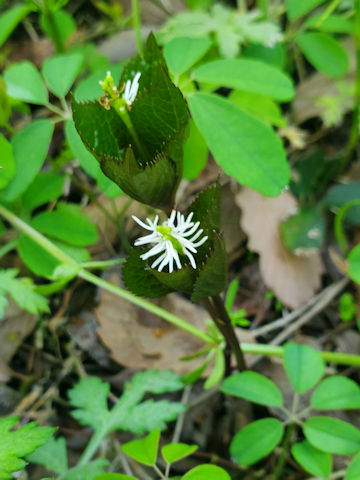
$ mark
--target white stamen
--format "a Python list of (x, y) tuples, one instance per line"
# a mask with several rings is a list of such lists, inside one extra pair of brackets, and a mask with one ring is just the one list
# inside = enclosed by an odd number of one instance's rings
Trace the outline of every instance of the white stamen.
[(139, 87), (139, 81), (141, 74), (140, 72), (137, 72), (135, 76), (132, 81), (128, 79), (125, 85), (125, 89), (123, 95), (123, 97), (127, 105), (130, 106), (134, 101), (137, 95)]

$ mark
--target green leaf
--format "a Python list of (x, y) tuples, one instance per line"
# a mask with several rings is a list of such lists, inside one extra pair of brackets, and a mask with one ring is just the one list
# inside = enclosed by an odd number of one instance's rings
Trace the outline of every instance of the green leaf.
[(159, 444), (160, 436), (160, 430), (158, 429), (150, 433), (144, 438), (131, 441), (122, 445), (122, 449), (124, 453), (140, 463), (145, 465), (152, 466), (156, 465), (157, 453)]
[(68, 54), (56, 55), (45, 60), (42, 65), (42, 73), (49, 88), (57, 97), (64, 97), (69, 91), (76, 78), (80, 71), (83, 61), (83, 55), (78, 53), (70, 53)]
[(52, 438), (44, 444), (37, 448), (34, 452), (27, 456), (27, 460), (33, 463), (41, 464), (48, 470), (54, 471), (55, 473), (60, 474), (65, 473), (68, 469), (67, 453), (66, 448), (66, 443), (64, 437), (59, 437), (58, 439)]
[(283, 397), (281, 392), (275, 384), (271, 380), (256, 372), (248, 371), (234, 374), (227, 378), (225, 380), (220, 390), (224, 393), (236, 396), (261, 405), (272, 406), (279, 406), (283, 405)]
[(213, 231), (219, 232), (221, 220), (221, 190), (220, 183), (217, 181), (215, 185), (201, 191), (189, 207), (187, 211), (187, 215), (194, 212), (193, 221), (199, 221), (201, 226), (207, 234)]
[(4, 190), (0, 192), (0, 198), (8, 202), (12, 202), (24, 192), (34, 179), (40, 170), (46, 157), (48, 150), (54, 126), (51, 121), (47, 119), (42, 119), (34, 121), (14, 136), (12, 143), (13, 152), (16, 165), (16, 171), (15, 175), (8, 184)]
[(360, 244), (359, 244), (353, 248), (348, 255), (347, 259), (348, 263), (348, 267), (347, 269), (349, 277), (355, 282), (360, 284)]
[(321, 11), (320, 13), (316, 13), (309, 17), (304, 24), (305, 27), (309, 29), (313, 28), (317, 30), (330, 33), (345, 33), (349, 34), (353, 33), (354, 25), (351, 21), (338, 14), (332, 14), (328, 16), (323, 20), (319, 23), (320, 18), (324, 17)]
[(42, 79), (38, 71), (32, 63), (28, 61), (25, 61), (11, 65), (4, 73), (4, 78), (7, 88), (7, 94), (11, 97), (33, 104), (45, 105), (48, 101), (48, 94)]
[(55, 24), (55, 28), (59, 35), (62, 42), (65, 43), (72, 34), (76, 31), (77, 27), (76, 23), (74, 19), (69, 13), (64, 10), (59, 10), (54, 10), (51, 12), (52, 16), (52, 20), (51, 21), (47, 15), (46, 17), (43, 13), (40, 17), (40, 24), (41, 28), (46, 35), (54, 41), (53, 34), (54, 29), (51, 23), (53, 21)]
[(324, 33), (313, 32), (315, 33), (305, 33), (296, 36), (296, 42), (307, 59), (315, 68), (331, 77), (341, 77), (349, 70), (349, 62), (347, 53), (344, 47), (340, 43), (330, 36)]
[[(334, 207), (338, 208), (353, 200), (360, 199), (360, 181), (354, 181), (344, 184), (339, 184), (335, 185), (328, 190), (321, 203), (330, 207)], [(345, 219), (355, 225), (360, 225), (360, 206), (352, 206), (345, 215)]]
[(204, 389), (210, 389), (216, 386), (223, 378), (225, 374), (225, 358), (223, 350), (220, 346), (216, 350), (215, 362), (212, 370), (210, 374), (204, 384)]
[(60, 210), (59, 208), (56, 210), (43, 212), (34, 217), (31, 222), (31, 226), (42, 233), (78, 247), (90, 245), (97, 242), (97, 231), (95, 226), (88, 218), (85, 214), (78, 212), (74, 212), (69, 209)]
[(99, 81), (102, 81), (106, 76), (107, 71), (111, 71), (111, 75), (113, 76), (115, 85), (119, 84), (120, 77), (123, 70), (123, 64), (115, 64), (100, 68), (84, 79), (77, 84), (73, 92), (74, 98), (77, 102), (81, 102), (87, 100), (91, 100), (91, 101), (99, 99), (104, 93), (102, 89), (99, 84)]
[(290, 20), (294, 20), (308, 13), (316, 7), (324, 2), (326, 0), (285, 0), (288, 15)]
[(285, 68), (286, 58), (286, 49), (283, 43), (277, 43), (271, 47), (257, 43), (251, 43), (246, 47), (242, 53), (242, 57), (258, 59), (282, 70)]
[(27, 278), (16, 278), (18, 271), (15, 269), (9, 269), (5, 270), (0, 270), (0, 294), (8, 293), (20, 307), (34, 314), (38, 314), (41, 312), (49, 312), (48, 300), (34, 291), (34, 285), (32, 280)]
[(360, 453), (353, 458), (346, 471), (345, 477), (344, 480), (358, 480), (360, 477)]
[(330, 454), (323, 452), (312, 446), (309, 442), (305, 440), (303, 442), (294, 444), (291, 449), (292, 454), (296, 461), (309, 473), (317, 477), (324, 479), (328, 478), (331, 472), (332, 468), (332, 458)]
[(286, 372), (292, 385), (296, 392), (302, 393), (312, 388), (320, 379), (323, 376), (325, 368), (324, 362), (319, 354), (315, 349), (308, 345), (301, 345), (293, 342), (289, 342), (284, 347), (283, 359)]
[(3, 79), (0, 76), (0, 126), (6, 126), (9, 118), (11, 114), (11, 107), (10, 100), (6, 93), (6, 85)]
[(233, 437), (230, 446), (230, 454), (239, 465), (244, 466), (251, 465), (267, 455), (278, 445), (283, 435), (283, 426), (279, 420), (272, 418), (266, 418), (251, 423), (245, 427)]
[(138, 480), (136, 477), (130, 476), (124, 474), (114, 473), (105, 473), (103, 474), (95, 476), (93, 480)]
[(104, 469), (108, 466), (108, 461), (102, 458), (98, 458), (97, 460), (91, 461), (84, 465), (77, 466), (71, 469), (65, 474), (61, 476), (61, 480), (93, 480), (95, 475), (96, 476), (104, 473)]
[(324, 219), (320, 211), (315, 206), (308, 206), (300, 209), (300, 211), (294, 215), (293, 215), (281, 223), (280, 228), (281, 237), (287, 248), (297, 254), (311, 253), (318, 250), (322, 245), (325, 234), (325, 224)]
[(174, 289), (158, 280), (147, 267), (146, 262), (140, 258), (143, 251), (139, 249), (131, 248), (129, 255), (124, 264), (122, 270), (122, 277), (126, 288), (137, 295), (149, 298), (154, 298), (162, 296), (174, 291)]
[(268, 124), (283, 127), (286, 125), (286, 121), (282, 114), (280, 107), (270, 98), (260, 94), (242, 91), (233, 91), (229, 97), (229, 101), (251, 115)]
[(205, 167), (207, 162), (208, 155), (208, 151), (206, 143), (204, 139), (193, 120), (191, 118), (189, 125), (189, 135), (184, 144), (183, 177), (188, 180), (196, 178)]
[(337, 419), (324, 416), (318, 416), (307, 419), (303, 427), (304, 433), (308, 441), (315, 447), (322, 451), (334, 454), (347, 455), (358, 453), (360, 450), (360, 430), (351, 424)]
[(31, 211), (40, 206), (50, 201), (56, 200), (62, 193), (65, 182), (65, 177), (51, 171), (45, 171), (38, 174), (22, 196), (22, 204), (26, 210)]
[(249, 59), (223, 59), (210, 62), (200, 66), (192, 73), (192, 77), (198, 81), (225, 87), (242, 90), (253, 93), (257, 93), (281, 101), (288, 101), (292, 99), (294, 95), (294, 89), (291, 78), (276, 68), (262, 61)]
[(194, 38), (188, 37), (178, 37), (167, 43), (164, 48), (164, 56), (170, 71), (175, 75), (180, 75), (189, 69), (201, 58), (202, 58), (212, 45), (211, 40), (205, 37)]
[(166, 445), (162, 447), (161, 452), (163, 457), (166, 462), (170, 464), (180, 460), (186, 457), (191, 455), (193, 453), (198, 449), (198, 445), (190, 445), (182, 443), (172, 443)]
[(346, 377), (338, 375), (335, 375), (324, 380), (314, 391), (311, 397), (311, 406), (316, 409), (325, 410), (352, 409), (360, 409), (360, 387), (356, 382)]
[(224, 290), (227, 284), (227, 271), (228, 267), (226, 250), (223, 238), (215, 232), (213, 234), (213, 248), (204, 263), (198, 267), (200, 269), (196, 280), (194, 286), (193, 292), (190, 300), (195, 303), (205, 298), (219, 293)]
[(0, 15), (0, 46), (3, 45), (12, 32), (21, 21), (24, 17), (25, 18), (32, 9), (30, 5), (20, 4), (8, 9)]
[(184, 475), (180, 480), (231, 480), (231, 478), (227, 472), (222, 468), (215, 465), (200, 465), (193, 468)]
[(0, 156), (1, 160), (0, 179), (0, 189), (4, 188), (14, 176), (16, 171), (15, 161), (11, 144), (7, 140), (1, 133), (0, 135)]
[(48, 427), (38, 427), (36, 422), (31, 422), (19, 428), (15, 431), (10, 431), (18, 421), (18, 416), (0, 418), (0, 436), (1, 440), (0, 461), (0, 479), (5, 480), (13, 478), (11, 474), (24, 468), (26, 463), (22, 458), (31, 453), (38, 447), (43, 444), (52, 436), (56, 429)]
[(282, 143), (270, 127), (244, 112), (227, 100), (216, 95), (204, 93), (194, 93), (189, 100), (190, 109), (196, 124), (206, 141), (216, 160), (226, 173), (235, 178), (238, 182), (256, 190), (264, 195), (273, 196), (279, 195), (289, 180), (289, 167), (286, 161), (286, 155)]

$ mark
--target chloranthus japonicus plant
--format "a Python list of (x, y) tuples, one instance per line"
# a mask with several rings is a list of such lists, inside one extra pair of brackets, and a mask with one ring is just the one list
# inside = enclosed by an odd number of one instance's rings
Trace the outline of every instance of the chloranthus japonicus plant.
[(176, 211), (174, 205), (176, 191), (182, 175), (183, 145), (186, 138), (189, 115), (187, 104), (181, 92), (171, 81), (165, 61), (154, 37), (151, 33), (147, 40), (143, 55), (138, 55), (126, 64), (118, 85), (116, 85), (110, 71), (100, 83), (104, 93), (97, 101), (87, 102), (72, 101), (73, 114), (75, 125), (85, 145), (99, 162), (102, 171), (133, 199), (162, 211), (166, 214), (157, 213), (146, 219), (133, 218), (144, 230), (144, 235), (136, 240), (123, 269), (124, 282), (129, 289), (138, 295), (146, 297), (158, 297), (177, 290), (189, 293), (193, 302), (217, 294), (225, 288), (227, 277), (227, 265), (225, 247), (220, 231), (220, 186), (216, 185), (202, 192), (186, 212)]

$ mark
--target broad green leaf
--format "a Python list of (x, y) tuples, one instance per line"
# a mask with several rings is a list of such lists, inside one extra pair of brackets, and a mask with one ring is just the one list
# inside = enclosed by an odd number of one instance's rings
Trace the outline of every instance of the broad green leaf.
[(324, 362), (319, 354), (315, 349), (308, 345), (301, 345), (293, 342), (289, 342), (284, 347), (283, 359), (286, 372), (292, 385), (296, 392), (302, 393), (312, 388), (320, 379), (323, 376), (325, 368)]
[(42, 233), (78, 247), (90, 245), (97, 241), (97, 231), (95, 227), (85, 214), (81, 213), (75, 213), (66, 208), (64, 211), (57, 209), (57, 210), (42, 212), (32, 219), (31, 226)]
[(283, 43), (277, 43), (273, 46), (268, 46), (257, 43), (250, 43), (244, 50), (242, 53), (242, 57), (257, 59), (267, 63), (282, 70), (284, 69), (286, 61), (286, 49)]
[(30, 5), (19, 4), (9, 8), (0, 15), (0, 47), (5, 42), (12, 32), (21, 21), (32, 9)]
[(58, 198), (62, 193), (65, 181), (65, 177), (51, 171), (43, 171), (38, 174), (22, 196), (22, 203), (25, 209), (31, 211), (41, 205)]
[(189, 37), (178, 37), (167, 43), (164, 47), (164, 56), (170, 71), (175, 75), (179, 75), (185, 72), (190, 68), (201, 58), (202, 58), (212, 45), (211, 39), (204, 37), (193, 38)]
[(198, 449), (198, 445), (190, 445), (182, 443), (172, 443), (166, 445), (162, 447), (161, 452), (163, 457), (166, 462), (170, 464), (182, 459), (192, 454)]
[(59, 437), (58, 439), (52, 438), (44, 444), (37, 448), (34, 452), (27, 456), (27, 460), (31, 462), (43, 465), (48, 470), (54, 471), (55, 473), (60, 474), (65, 473), (68, 469), (67, 453), (66, 448), (66, 443), (64, 437)]
[(359, 244), (353, 248), (350, 252), (347, 258), (348, 263), (348, 267), (347, 269), (349, 277), (354, 281), (360, 284), (360, 244)]
[(345, 477), (344, 480), (358, 480), (360, 477), (360, 453), (353, 458), (346, 471)]
[(92, 480), (139, 480), (135, 477), (123, 474), (115, 473), (106, 473), (98, 475)]
[(356, 382), (344, 376), (337, 375), (325, 379), (314, 391), (311, 397), (311, 407), (323, 410), (352, 409), (360, 409), (360, 387)]
[(69, 91), (76, 78), (80, 71), (83, 60), (83, 55), (76, 53), (70, 53), (68, 54), (57, 55), (44, 60), (42, 67), (42, 73), (49, 88), (57, 97), (64, 97)]
[(325, 234), (325, 224), (324, 219), (320, 211), (314, 206), (302, 207), (299, 212), (283, 221), (280, 226), (280, 231), (282, 239), (288, 249), (292, 251), (296, 254), (310, 253), (319, 250), (323, 242)]
[(160, 430), (158, 429), (150, 433), (144, 438), (131, 441), (122, 445), (122, 449), (124, 453), (140, 463), (146, 465), (150, 466), (154, 466), (156, 462), (159, 443), (160, 437)]
[(1, 165), (0, 172), (0, 189), (4, 188), (9, 182), (15, 174), (16, 169), (14, 157), (12, 147), (5, 137), (0, 133), (0, 167)]
[[(333, 186), (328, 190), (321, 203), (330, 207), (338, 208), (353, 200), (360, 199), (360, 181), (355, 181), (344, 184), (338, 184)], [(345, 216), (346, 220), (356, 225), (360, 225), (360, 206), (352, 206), (348, 211)]]
[[(70, 36), (76, 31), (77, 27), (76, 23), (74, 19), (67, 11), (59, 9), (60, 10), (52, 10), (52, 20), (55, 24), (56, 30), (60, 36), (62, 42), (66, 43)], [(40, 24), (41, 28), (46, 35), (54, 41), (53, 34), (54, 29), (50, 23), (49, 17), (46, 16), (42, 13), (40, 17)]]
[(0, 479), (5, 480), (13, 478), (11, 474), (24, 468), (26, 464), (23, 458), (31, 453), (38, 447), (46, 442), (52, 436), (56, 429), (48, 427), (38, 427), (36, 422), (31, 422), (19, 428), (15, 431), (10, 431), (18, 421), (18, 416), (0, 418), (0, 436), (1, 440), (0, 459)]
[(193, 120), (191, 118), (189, 125), (189, 135), (185, 142), (184, 147), (184, 153), (183, 176), (185, 179), (190, 180), (196, 178), (205, 167), (207, 162), (208, 154), (208, 149), (205, 141), (203, 137), (199, 131)]
[(0, 192), (0, 198), (8, 202), (12, 202), (24, 192), (34, 179), (40, 170), (46, 157), (48, 150), (53, 130), (53, 125), (51, 121), (47, 119), (35, 120), (13, 137), (12, 142), (13, 153), (16, 165), (16, 173), (4, 190)]
[(230, 475), (222, 468), (215, 465), (200, 465), (195, 467), (186, 473), (180, 480), (231, 480)]
[(225, 380), (221, 388), (222, 392), (227, 394), (236, 396), (261, 405), (272, 406), (281, 406), (283, 403), (283, 397), (281, 392), (275, 384), (271, 380), (256, 372), (248, 371), (234, 374), (227, 378)]
[(318, 416), (307, 419), (304, 425), (303, 430), (306, 438), (312, 445), (322, 451), (334, 454), (347, 455), (358, 453), (360, 450), (360, 430), (351, 424), (337, 419), (324, 416)]
[(270, 98), (262, 95), (243, 91), (233, 91), (229, 97), (229, 101), (251, 115), (266, 123), (280, 127), (284, 127), (286, 125), (286, 121), (282, 114), (280, 107)]
[(288, 101), (292, 99), (294, 95), (294, 89), (291, 78), (276, 68), (262, 61), (249, 59), (223, 59), (210, 62), (200, 66), (192, 73), (192, 77), (197, 81), (231, 88), (259, 94), (281, 101)]
[(285, 2), (287, 9), (287, 13), (290, 19), (290, 20), (294, 20), (308, 13), (326, 0), (285, 0)]
[(273, 451), (274, 449), (279, 443), (283, 435), (283, 426), (279, 420), (272, 418), (265, 418), (251, 423), (245, 427), (233, 437), (230, 446), (230, 454), (239, 465), (244, 466), (252, 465), (253, 464)]
[(61, 480), (93, 480), (95, 475), (96, 476), (104, 473), (105, 467), (107, 467), (109, 462), (103, 458), (99, 458), (89, 462), (84, 465), (75, 466), (71, 469), (65, 474), (61, 476)]
[(214, 387), (223, 379), (225, 372), (225, 358), (223, 350), (220, 346), (216, 350), (215, 362), (211, 372), (204, 384), (204, 389), (210, 389)]
[(304, 26), (309, 29), (313, 28), (324, 32), (333, 33), (344, 33), (351, 34), (354, 28), (354, 24), (349, 20), (338, 14), (332, 14), (328, 16), (323, 20), (319, 24), (319, 20), (323, 17), (323, 13), (315, 13), (306, 20)]
[(73, 93), (76, 101), (79, 102), (87, 100), (96, 100), (100, 98), (104, 93), (102, 89), (99, 84), (99, 81), (102, 81), (106, 76), (107, 71), (110, 71), (116, 85), (119, 84), (120, 77), (122, 72), (123, 68), (122, 64), (117, 64), (115, 65), (110, 65), (99, 69), (78, 83), (75, 88)]
[(7, 88), (7, 94), (11, 97), (33, 104), (45, 105), (48, 101), (48, 94), (41, 76), (38, 71), (32, 63), (28, 61), (23, 61), (23, 62), (12, 64), (4, 73), (4, 78)]
[(18, 273), (17, 269), (9, 269), (5, 270), (0, 270), (0, 294), (6, 293), (11, 296), (16, 303), (22, 308), (33, 314), (38, 314), (42, 312), (48, 312), (49, 310), (47, 299), (35, 292), (35, 288), (32, 280), (28, 278), (16, 278)]
[(264, 195), (271, 196), (279, 195), (283, 189), (288, 183), (290, 174), (285, 152), (282, 143), (271, 128), (243, 111), (220, 96), (204, 93), (194, 93), (189, 100), (190, 109), (196, 124), (205, 139), (217, 162), (227, 174), (233, 177), (241, 184), (246, 185), (258, 191)]
[(11, 114), (11, 107), (10, 100), (6, 93), (6, 85), (3, 79), (3, 78), (0, 77), (0, 126), (6, 126), (9, 118)]
[(327, 479), (331, 473), (332, 467), (332, 458), (330, 454), (319, 450), (311, 445), (308, 441), (303, 441), (303, 442), (294, 444), (291, 449), (292, 454), (296, 461), (309, 473), (313, 475), (322, 479)]
[(296, 36), (296, 42), (307, 59), (315, 68), (331, 77), (341, 77), (348, 71), (349, 65), (348, 55), (344, 47), (340, 43), (330, 36), (324, 33), (313, 32), (315, 33), (305, 33)]

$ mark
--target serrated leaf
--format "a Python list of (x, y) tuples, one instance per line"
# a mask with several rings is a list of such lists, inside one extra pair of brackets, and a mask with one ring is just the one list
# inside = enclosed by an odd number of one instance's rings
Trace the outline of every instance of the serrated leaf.
[(295, 459), (307, 472), (320, 478), (324, 479), (328, 478), (331, 472), (332, 466), (332, 458), (329, 453), (323, 452), (314, 447), (306, 440), (302, 442), (294, 444), (291, 449), (292, 454)]
[(268, 196), (278, 196), (288, 183), (290, 173), (282, 143), (271, 128), (234, 105), (228, 100), (217, 95), (205, 93), (194, 93), (189, 99), (189, 106), (196, 125), (204, 137), (217, 162), (227, 174), (233, 177), (241, 184), (246, 185)]
[(8, 202), (12, 202), (24, 192), (34, 179), (40, 170), (46, 157), (48, 150), (54, 126), (50, 120), (46, 119), (42, 119), (34, 121), (14, 136), (11, 142), (16, 166), (16, 171), (14, 176), (4, 189), (0, 193), (0, 198)]
[(199, 447), (196, 445), (190, 445), (182, 443), (172, 443), (166, 445), (162, 447), (161, 452), (163, 457), (166, 462), (170, 464), (182, 459), (190, 455), (196, 451)]
[(43, 444), (52, 436), (56, 429), (48, 427), (38, 427), (35, 421), (19, 428), (15, 431), (9, 431), (14, 427), (18, 420), (17, 416), (10, 417), (0, 418), (0, 436), (1, 440), (0, 461), (0, 479), (5, 480), (13, 478), (11, 474), (24, 468), (26, 464), (23, 458), (31, 453), (38, 447)]
[(54, 56), (46, 59), (43, 63), (42, 68), (42, 73), (49, 88), (57, 97), (64, 97), (69, 92), (70, 88), (74, 82), (76, 77), (79, 73), (83, 60), (83, 55), (79, 53), (68, 53)]
[(360, 387), (356, 382), (346, 377), (338, 375), (335, 375), (324, 380), (313, 392), (311, 398), (311, 406), (316, 409), (325, 410), (350, 409), (360, 409)]
[(204, 298), (220, 293), (226, 287), (227, 281), (227, 256), (223, 238), (214, 231), (213, 238), (213, 248), (205, 262), (203, 266), (201, 266), (196, 280), (191, 298), (191, 302), (196, 302)]
[(138, 462), (150, 466), (154, 466), (156, 462), (157, 456), (158, 447), (160, 438), (160, 431), (161, 430), (157, 429), (148, 434), (145, 438), (133, 440), (122, 445), (122, 449), (124, 453), (132, 458)]
[(220, 228), (221, 216), (221, 188), (218, 181), (215, 185), (204, 190), (200, 193), (187, 210), (187, 214), (194, 213), (193, 221), (200, 221), (201, 227), (208, 231), (214, 230), (218, 232)]
[(221, 388), (222, 392), (227, 394), (236, 396), (261, 405), (272, 406), (280, 407), (283, 403), (283, 397), (281, 392), (277, 386), (268, 378), (256, 372), (248, 371), (234, 374), (227, 378), (225, 380)]
[(16, 278), (18, 271), (15, 269), (10, 269), (6, 270), (0, 270), (0, 292), (9, 294), (20, 307), (34, 314), (37, 314), (41, 312), (49, 312), (48, 300), (34, 291), (34, 285), (32, 280), (27, 278)]
[(137, 295), (149, 298), (156, 298), (165, 295), (174, 291), (173, 289), (158, 280), (157, 279), (146, 266), (146, 262), (139, 257), (143, 252), (138, 249), (132, 248), (122, 268), (122, 276), (126, 288)]
[(52, 438), (44, 444), (37, 448), (34, 452), (27, 456), (27, 460), (33, 463), (41, 464), (48, 470), (54, 471), (55, 473), (60, 474), (65, 473), (68, 469), (67, 453), (66, 448), (66, 443), (64, 437), (59, 437), (58, 439)]
[(48, 101), (48, 94), (42, 79), (38, 71), (32, 63), (28, 61), (23, 61), (23, 62), (12, 64), (4, 73), (4, 78), (7, 88), (7, 93), (9, 96), (22, 101), (33, 104), (45, 105)]
[(191, 293), (197, 276), (196, 270), (191, 267), (189, 261), (185, 257), (181, 257), (182, 264), (182, 268), (174, 271), (170, 274), (165, 272), (159, 272), (155, 269), (150, 269), (150, 271), (154, 277), (173, 291), (181, 291), (187, 293)]
[(109, 462), (106, 459), (100, 458), (89, 462), (85, 465), (76, 466), (68, 471), (64, 476), (61, 476), (61, 480), (93, 480), (95, 476), (104, 473), (104, 470), (107, 466)]

